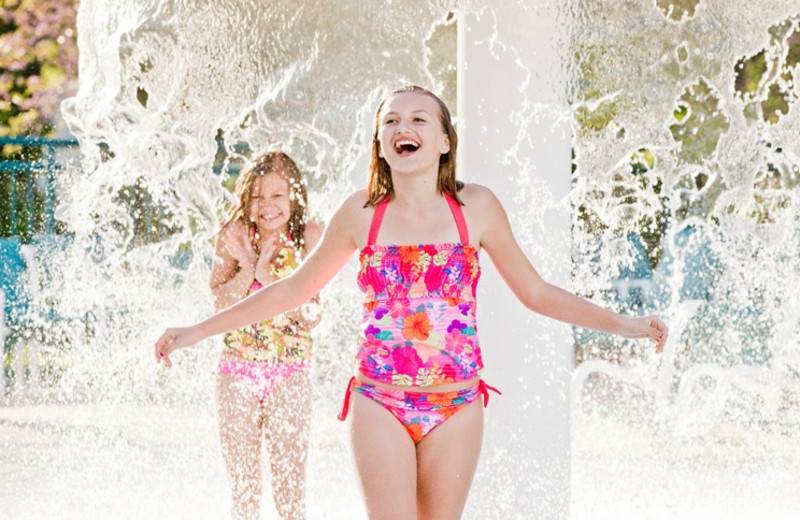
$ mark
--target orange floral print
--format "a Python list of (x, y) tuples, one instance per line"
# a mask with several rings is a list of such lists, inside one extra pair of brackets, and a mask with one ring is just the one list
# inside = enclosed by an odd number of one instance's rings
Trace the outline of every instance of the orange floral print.
[(402, 334), (406, 339), (413, 340), (426, 340), (428, 337), (433, 327), (427, 315), (424, 311), (420, 311), (406, 316), (403, 322)]

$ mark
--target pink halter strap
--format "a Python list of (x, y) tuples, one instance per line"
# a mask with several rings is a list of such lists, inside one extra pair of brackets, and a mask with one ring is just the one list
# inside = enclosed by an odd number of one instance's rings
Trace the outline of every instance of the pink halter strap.
[[(461, 243), (466, 245), (469, 244), (469, 237), (466, 222), (460, 204), (452, 197), (448, 193), (443, 193), (446, 199), (456, 222)], [(375, 208), (368, 237), (367, 245), (374, 245), (390, 198), (388, 194)]]

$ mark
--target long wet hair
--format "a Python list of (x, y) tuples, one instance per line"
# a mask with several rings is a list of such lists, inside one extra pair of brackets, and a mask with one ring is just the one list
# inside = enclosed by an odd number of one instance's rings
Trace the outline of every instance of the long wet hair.
[(304, 233), (307, 220), (307, 211), (308, 197), (303, 176), (295, 162), (285, 153), (281, 151), (272, 151), (254, 155), (247, 164), (236, 180), (234, 192), (236, 202), (230, 208), (222, 224), (222, 230), (236, 220), (243, 222), (249, 228), (254, 226), (250, 211), (255, 185), (260, 177), (274, 173), (281, 175), (287, 180), (289, 186), (290, 206), (290, 213), (288, 223), (289, 238), (294, 248), (298, 251), (304, 251)]
[(390, 167), (384, 158), (380, 157), (379, 131), (382, 111), (387, 101), (396, 95), (409, 92), (428, 95), (437, 102), (439, 110), (439, 117), (443, 132), (449, 137), (450, 151), (440, 155), (437, 183), (439, 193), (446, 193), (463, 205), (457, 194), (464, 184), (456, 180), (456, 157), (458, 138), (448, 108), (440, 98), (425, 88), (414, 85), (408, 85), (394, 90), (384, 97), (377, 109), (374, 122), (371, 152), (371, 158), (368, 170), (368, 181), (367, 188), (368, 200), (365, 206), (374, 206), (387, 196), (393, 196), (393, 186)]

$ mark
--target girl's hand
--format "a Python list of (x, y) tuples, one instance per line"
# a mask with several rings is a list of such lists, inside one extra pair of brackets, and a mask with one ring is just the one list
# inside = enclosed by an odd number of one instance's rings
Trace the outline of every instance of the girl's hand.
[(657, 353), (661, 352), (668, 338), (669, 333), (666, 325), (658, 316), (653, 315), (644, 317), (629, 317), (625, 322), (623, 329), (619, 332), (623, 337), (632, 338), (651, 338), (656, 342), (655, 349)]
[(169, 369), (172, 365), (169, 355), (177, 349), (187, 347), (201, 340), (202, 336), (197, 326), (191, 326), (193, 327), (167, 328), (155, 343), (155, 361), (160, 364), (163, 361), (165, 367)]
[(230, 256), (236, 260), (240, 266), (245, 267), (255, 266), (257, 261), (257, 256), (250, 239), (247, 233), (237, 233), (231, 232), (226, 234), (224, 238), (225, 242), (225, 247)]
[(255, 278), (264, 285), (276, 279), (272, 271), (272, 265), (271, 261), (277, 249), (277, 236), (271, 232), (266, 238), (259, 242), (259, 247), (260, 253), (257, 262), (255, 262)]

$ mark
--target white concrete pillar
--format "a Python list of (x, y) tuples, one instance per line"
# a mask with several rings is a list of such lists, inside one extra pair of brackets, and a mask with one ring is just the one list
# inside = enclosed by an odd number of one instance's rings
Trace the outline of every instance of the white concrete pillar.
[[(510, 2), (497, 2), (479, 15), (466, 14), (459, 21), (459, 53), (457, 127), (459, 132), (459, 166), (461, 179), (489, 186), (501, 199), (517, 232), (530, 234), (520, 241), (534, 265), (548, 281), (568, 288), (569, 264), (569, 209), (565, 200), (570, 184), (571, 158), (569, 126), (565, 119), (566, 97), (559, 49), (558, 4), (524, 8)], [(556, 519), (569, 517), (570, 485), (570, 433), (569, 386), (574, 357), (568, 326), (538, 316), (523, 307), (501, 280), (485, 253), (482, 257), (483, 276), (478, 303), (479, 334), (487, 367), (484, 380), (503, 391), (503, 396), (493, 396), (488, 407), (484, 449), (465, 517), (472, 519)], [(536, 190), (535, 197), (517, 197), (523, 189)], [(532, 200), (547, 201), (538, 209)]]

